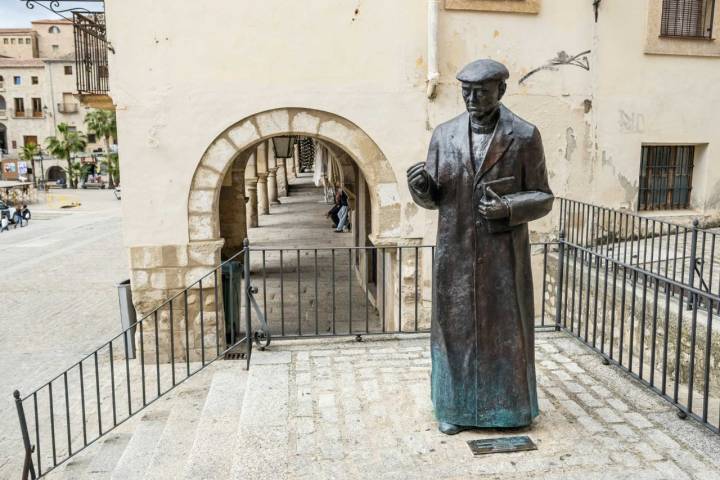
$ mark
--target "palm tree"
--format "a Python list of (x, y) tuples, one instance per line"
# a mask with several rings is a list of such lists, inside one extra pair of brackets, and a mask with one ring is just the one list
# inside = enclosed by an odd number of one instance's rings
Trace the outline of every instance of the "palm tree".
[(54, 136), (47, 139), (47, 149), (49, 153), (56, 157), (66, 160), (67, 164), (66, 172), (67, 176), (67, 185), (76, 189), (76, 183), (73, 174), (72, 158), (72, 153), (84, 151), (87, 144), (87, 138), (83, 133), (79, 132), (71, 131), (69, 125), (62, 123), (57, 126), (59, 134), (59, 138)]
[(118, 153), (110, 153), (103, 163), (106, 167), (108, 171), (108, 175), (115, 180), (115, 184), (113, 186), (121, 184), (120, 183), (119, 158)]
[(26, 162), (30, 162), (33, 174), (33, 180), (36, 186), (37, 184), (37, 176), (35, 172), (35, 167), (34, 162), (35, 156), (39, 155), (39, 150), (38, 146), (34, 143), (30, 143), (23, 146), (22, 150), (19, 155), (20, 159)]
[(83, 178), (89, 173), (90, 169), (90, 165), (83, 164), (79, 161), (75, 161), (71, 163), (71, 167), (72, 177), (77, 181)]
[[(115, 112), (114, 111), (94, 109), (86, 115), (85, 122), (88, 128), (88, 131), (104, 138), (105, 146), (106, 161), (109, 161), (110, 149), (110, 137), (117, 140), (117, 128)], [(113, 172), (109, 169), (108, 172), (108, 187), (113, 189), (114, 183)]]

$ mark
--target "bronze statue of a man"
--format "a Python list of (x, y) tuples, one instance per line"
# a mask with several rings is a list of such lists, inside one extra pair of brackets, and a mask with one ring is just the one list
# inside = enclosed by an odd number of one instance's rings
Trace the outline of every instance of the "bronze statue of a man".
[(551, 211), (554, 198), (548, 184), (542, 141), (537, 128), (514, 114), (500, 103), (509, 73), (505, 66), (493, 60), (478, 60), (466, 66), (457, 74), (468, 111), (435, 128), (433, 133), (426, 162), (414, 165), (407, 171), (409, 188), (416, 203), (425, 208), (439, 210), (431, 343), (432, 367), (432, 401), (441, 432), (449, 434), (476, 427), (518, 427), (530, 425), (538, 410), (534, 361), (534, 314), (528, 222), (542, 217)]

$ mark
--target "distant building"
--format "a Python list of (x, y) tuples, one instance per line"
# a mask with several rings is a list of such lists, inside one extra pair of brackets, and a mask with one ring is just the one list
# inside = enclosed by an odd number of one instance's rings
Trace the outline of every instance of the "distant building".
[[(32, 177), (27, 169), (32, 168), (19, 161), (19, 155), (24, 145), (34, 143), (44, 148), (46, 138), (55, 135), (58, 124), (65, 123), (85, 133), (84, 119), (88, 109), (80, 103), (74, 95), (76, 91), (76, 66), (72, 22), (61, 20), (36, 20), (29, 29), (0, 29), (0, 153), (2, 157), (2, 179), (16, 179), (20, 176)], [(56, 179), (63, 177), (64, 162), (48, 158), (43, 160), (44, 178)], [(97, 139), (89, 135), (88, 153), (102, 148), (102, 139)], [(41, 178), (38, 165), (36, 178)]]

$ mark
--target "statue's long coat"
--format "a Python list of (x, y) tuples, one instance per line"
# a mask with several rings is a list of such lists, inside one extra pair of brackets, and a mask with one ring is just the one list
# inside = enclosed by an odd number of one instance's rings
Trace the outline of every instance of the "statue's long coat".
[[(437, 127), (433, 134), (425, 167), (434, 184), (425, 191), (410, 190), (416, 202), (426, 208), (439, 210), (431, 340), (432, 366), (432, 399), (438, 420), (458, 425), (485, 427), (508, 427), (529, 425), (538, 412), (534, 359), (534, 316), (530, 250), (527, 223), (546, 215), (552, 208), (553, 196), (548, 184), (542, 143), (538, 129), (501, 106), (500, 119), (480, 171), (475, 173), (470, 153), (469, 136), (469, 114), (465, 113)], [(481, 183), (504, 177), (514, 177), (514, 181), (493, 188), (510, 205), (510, 217), (499, 220), (488, 220), (480, 215), (477, 208), (482, 196)]]

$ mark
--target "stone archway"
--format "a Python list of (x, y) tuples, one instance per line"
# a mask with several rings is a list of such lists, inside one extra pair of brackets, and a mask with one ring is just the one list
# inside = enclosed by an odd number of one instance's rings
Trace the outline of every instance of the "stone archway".
[(234, 124), (219, 135), (205, 152), (195, 171), (188, 197), (188, 235), (190, 243), (220, 240), (219, 201), (221, 186), (226, 173), (241, 153), (257, 143), (275, 136), (286, 135), (298, 135), (315, 137), (341, 148), (356, 162), (370, 187), (373, 216), (372, 221), (372, 234), (378, 244), (395, 243), (400, 220), (400, 207), (397, 181), (387, 159), (375, 142), (358, 126), (346, 119), (331, 113), (317, 110), (297, 108), (282, 108), (254, 114)]

